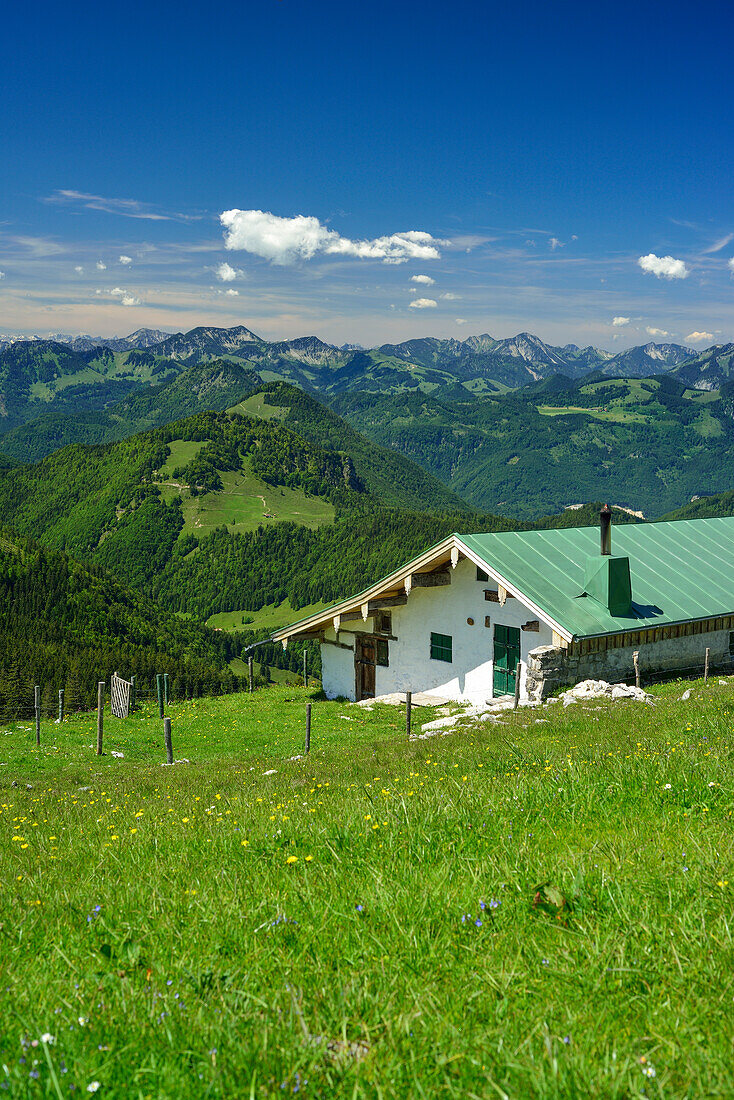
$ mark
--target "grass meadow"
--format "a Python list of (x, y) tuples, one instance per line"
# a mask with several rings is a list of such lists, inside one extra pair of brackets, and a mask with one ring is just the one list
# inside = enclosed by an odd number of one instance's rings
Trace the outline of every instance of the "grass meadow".
[[(449, 736), (407, 742), (401, 709), (313, 701), (312, 752), (301, 760), (305, 689), (276, 687), (258, 693), (170, 705), (176, 763), (166, 767), (160, 719), (149, 708), (127, 722), (105, 719), (105, 756), (95, 756), (93, 715), (43, 726), (40, 750), (28, 721), (0, 729), (0, 1090), (14, 1097), (230, 1098), (235, 1097), (721, 1097), (734, 1095), (734, 991), (732, 830), (734, 681), (657, 686), (654, 706), (606, 702), (511, 712), (498, 723), (471, 723)], [(433, 714), (415, 709), (415, 728)]]

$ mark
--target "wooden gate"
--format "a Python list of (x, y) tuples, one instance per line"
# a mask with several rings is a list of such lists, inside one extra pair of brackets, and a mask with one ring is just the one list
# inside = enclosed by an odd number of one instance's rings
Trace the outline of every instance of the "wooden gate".
[(111, 682), (111, 711), (114, 716), (120, 718), (129, 718), (131, 710), (131, 698), (132, 682), (123, 679), (114, 672)]

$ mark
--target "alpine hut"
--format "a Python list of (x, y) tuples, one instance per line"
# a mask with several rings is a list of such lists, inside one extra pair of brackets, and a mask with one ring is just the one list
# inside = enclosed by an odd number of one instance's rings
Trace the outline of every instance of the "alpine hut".
[(272, 634), (285, 647), (290, 639), (317, 639), (321, 646), (323, 687), (327, 696), (359, 700), (394, 692), (424, 692), (480, 704), (515, 691), (517, 675), (521, 697), (539, 700), (561, 687), (590, 677), (615, 682), (633, 677), (635, 651), (643, 674), (669, 673), (702, 665), (708, 648), (711, 668), (728, 666), (734, 652), (734, 517), (617, 525), (612, 549), (611, 511), (606, 507), (600, 515), (600, 527), (572, 528), (449, 536), (362, 592)]

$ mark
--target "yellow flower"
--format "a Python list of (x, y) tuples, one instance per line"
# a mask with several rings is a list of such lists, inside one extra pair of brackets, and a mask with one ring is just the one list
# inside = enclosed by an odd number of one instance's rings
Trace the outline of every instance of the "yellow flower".
[(290, 855), (292, 856), (287, 857), (286, 862), (288, 864), (293, 864), (298, 861), (298, 857), (294, 856)]

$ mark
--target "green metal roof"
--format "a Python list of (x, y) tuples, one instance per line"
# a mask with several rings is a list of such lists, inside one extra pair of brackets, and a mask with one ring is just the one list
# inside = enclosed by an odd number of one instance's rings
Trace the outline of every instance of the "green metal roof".
[(612, 552), (615, 557), (629, 556), (632, 603), (628, 614), (612, 615), (604, 604), (589, 596), (582, 596), (588, 558), (601, 556), (599, 527), (576, 528), (461, 535), (457, 539), (546, 614), (576, 638), (648, 628), (691, 620), (734, 614), (734, 517), (619, 525), (612, 529)]

